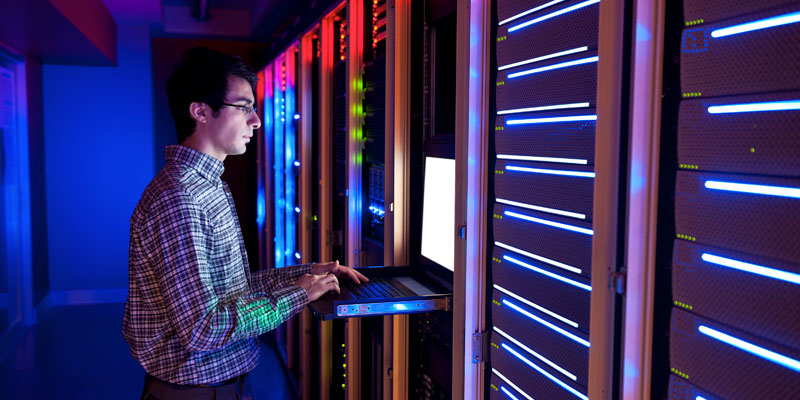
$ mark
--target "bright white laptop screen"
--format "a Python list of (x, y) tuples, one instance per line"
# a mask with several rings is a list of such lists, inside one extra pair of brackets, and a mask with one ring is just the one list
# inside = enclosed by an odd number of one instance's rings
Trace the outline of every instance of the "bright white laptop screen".
[(423, 202), (423, 213), (421, 247), (421, 254), (425, 257), (450, 270), (454, 271), (455, 203), (455, 160), (442, 158), (426, 157), (425, 164)]

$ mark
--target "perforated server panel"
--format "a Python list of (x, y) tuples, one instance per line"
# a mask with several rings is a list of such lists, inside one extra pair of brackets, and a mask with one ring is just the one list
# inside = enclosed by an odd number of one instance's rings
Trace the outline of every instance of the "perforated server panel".
[(670, 332), (670, 377), (667, 397), (674, 399), (759, 399), (796, 398), (800, 392), (800, 71), (800, 1), (772, 0), (755, 2), (724, 0), (684, 0), (683, 5), (684, 26), (681, 39), (680, 64), (681, 98), (677, 118), (677, 150), (678, 170), (675, 180), (675, 234), (672, 258), (672, 308)]
[(588, 374), (590, 293), (594, 174), (594, 154), (597, 87), (599, 0), (536, 1), (526, 0), (498, 0), (497, 5), (498, 24), (496, 44), (497, 66), (496, 96), (494, 205), (492, 263), (492, 317), (490, 394), (494, 399), (587, 399)]

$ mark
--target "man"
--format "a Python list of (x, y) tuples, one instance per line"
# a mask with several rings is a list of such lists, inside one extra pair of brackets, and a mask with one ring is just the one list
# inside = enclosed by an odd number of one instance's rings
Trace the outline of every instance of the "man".
[(358, 282), (368, 280), (357, 271), (334, 262), (259, 271), (251, 274), (235, 207), (227, 184), (220, 179), (226, 156), (243, 154), (250, 139), (261, 123), (256, 113), (254, 95), (257, 78), (252, 69), (238, 59), (202, 47), (187, 51), (167, 84), (170, 108), (177, 130), (179, 145), (166, 147), (166, 164), (145, 190), (131, 218), (129, 264), (129, 291), (123, 322), (123, 335), (129, 344), (132, 356), (144, 367), (146, 373), (142, 399), (230, 399), (253, 398), (245, 375), (258, 364), (259, 348), (256, 337), (277, 327), (329, 290), (339, 292), (338, 275)]

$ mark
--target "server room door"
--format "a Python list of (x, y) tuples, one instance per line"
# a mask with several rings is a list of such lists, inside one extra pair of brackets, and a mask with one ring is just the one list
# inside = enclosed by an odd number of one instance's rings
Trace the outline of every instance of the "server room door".
[(494, 189), (489, 198), (494, 201), (491, 252), (491, 328), (489, 392), (492, 399), (580, 399), (612, 397), (614, 299), (606, 276), (615, 268), (617, 196), (620, 144), (621, 51), (624, 2), (604, 0), (605, 10), (598, 0), (497, 0), (496, 64), (494, 132)]
[(662, 155), (669, 176), (662, 175), (662, 198), (674, 198), (673, 219), (660, 219), (659, 232), (675, 227), (671, 237), (660, 239), (667, 249), (658, 258), (663, 278), (657, 287), (671, 288), (671, 293), (662, 293), (672, 307), (656, 315), (656, 326), (668, 326), (669, 335), (654, 335), (654, 354), (668, 345), (669, 357), (654, 358), (654, 393), (672, 399), (784, 399), (800, 397), (800, 151), (800, 3), (796, 0), (739, 1), (731, 0), (688, 0), (667, 3), (665, 59), (680, 59), (678, 64), (665, 64), (665, 87), (680, 87), (680, 93), (664, 99)]

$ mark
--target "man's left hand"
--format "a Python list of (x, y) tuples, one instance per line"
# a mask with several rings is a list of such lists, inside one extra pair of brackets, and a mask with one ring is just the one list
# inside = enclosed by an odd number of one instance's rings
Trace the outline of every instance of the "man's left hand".
[(331, 273), (340, 278), (346, 277), (358, 284), (362, 282), (366, 282), (370, 280), (359, 272), (352, 268), (346, 266), (340, 265), (338, 261), (322, 263), (316, 263), (312, 265), (311, 272), (315, 275), (323, 275)]

